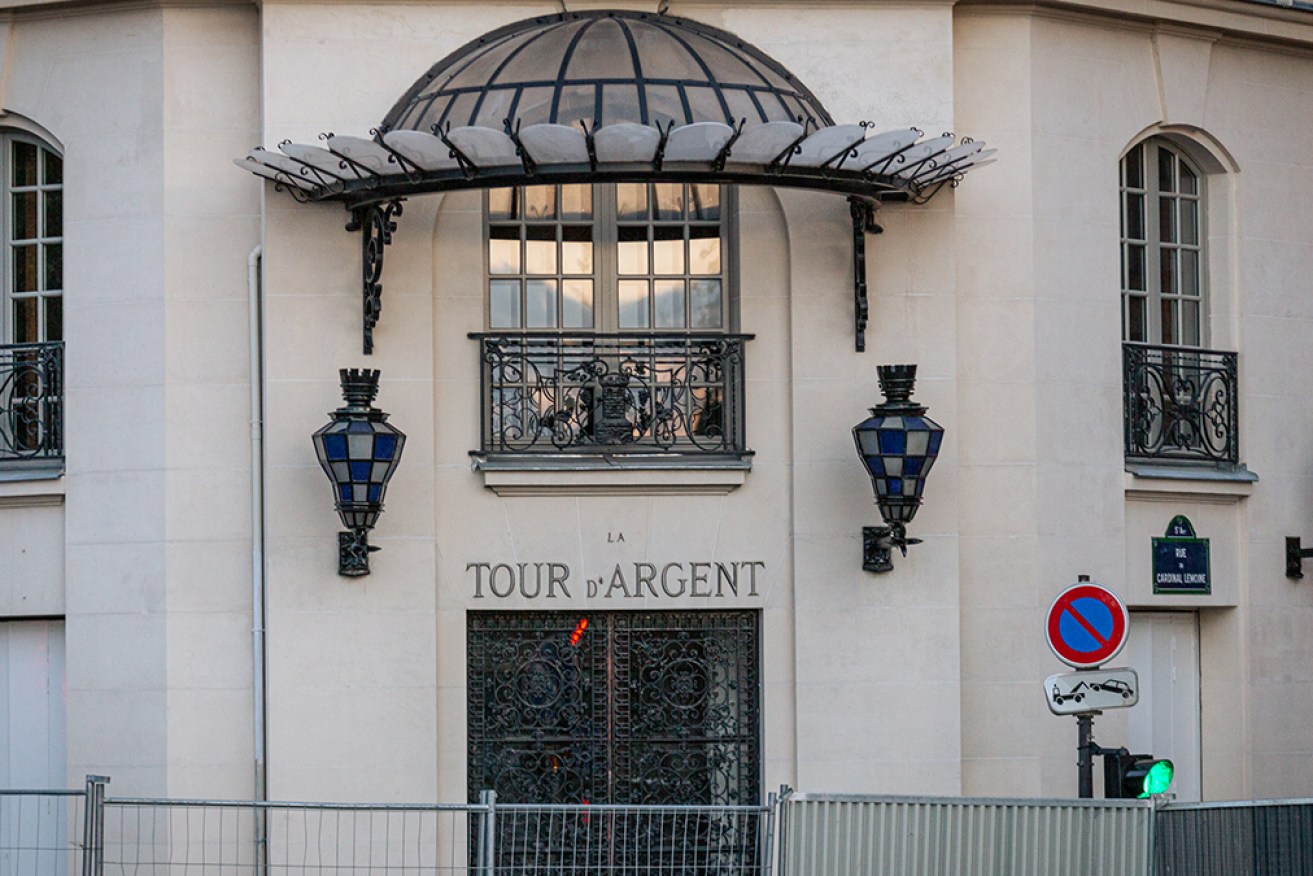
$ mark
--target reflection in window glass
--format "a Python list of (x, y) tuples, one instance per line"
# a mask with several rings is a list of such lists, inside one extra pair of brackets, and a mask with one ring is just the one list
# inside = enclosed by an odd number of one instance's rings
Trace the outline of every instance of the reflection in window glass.
[(562, 311), (562, 327), (568, 329), (593, 329), (593, 282), (589, 280), (567, 280), (563, 282)]
[(516, 280), (492, 280), (489, 285), (490, 289), (490, 326), (497, 329), (504, 328), (520, 328), (520, 282)]
[(636, 329), (649, 327), (648, 308), (648, 281), (644, 280), (637, 281), (625, 280), (619, 282), (619, 326), (623, 329)]
[(685, 295), (684, 280), (655, 280), (654, 304), (654, 328), (682, 328), (686, 326), (684, 313)]

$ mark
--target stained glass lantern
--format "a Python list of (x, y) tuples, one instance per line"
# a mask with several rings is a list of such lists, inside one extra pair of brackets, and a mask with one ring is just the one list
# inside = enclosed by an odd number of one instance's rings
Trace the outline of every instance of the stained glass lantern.
[(381, 513), (387, 485), (397, 467), (404, 447), (405, 435), (386, 421), (389, 415), (371, 405), (378, 392), (379, 370), (343, 369), (339, 372), (345, 405), (330, 414), (332, 421), (312, 435), (319, 462), (333, 485), (336, 511), (349, 531), (339, 533), (339, 574), (347, 576), (369, 575), (368, 553), (379, 549), (368, 545), (367, 534), (375, 525)]
[(917, 365), (892, 365), (877, 367), (878, 378), (885, 401), (871, 410), (872, 416), (852, 429), (858, 453), (871, 478), (876, 502), (886, 526), (864, 528), (864, 567), (867, 571), (884, 572), (892, 569), (891, 548), (898, 547), (905, 557), (907, 545), (919, 543), (918, 539), (905, 538), (906, 525), (911, 522), (921, 504), (925, 480), (940, 450), (944, 429), (926, 416), (927, 408), (911, 401)]

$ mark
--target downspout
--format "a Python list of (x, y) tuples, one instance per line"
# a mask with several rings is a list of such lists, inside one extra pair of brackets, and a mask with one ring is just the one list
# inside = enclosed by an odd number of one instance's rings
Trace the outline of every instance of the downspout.
[(262, 264), (262, 245), (257, 244), (251, 251), (247, 259), (250, 403), (251, 482), (251, 508), (252, 654), (254, 798), (261, 801), (267, 800), (266, 743), (266, 657), (265, 620), (266, 598), (265, 563), (263, 417), (263, 378), (261, 302), (260, 276)]

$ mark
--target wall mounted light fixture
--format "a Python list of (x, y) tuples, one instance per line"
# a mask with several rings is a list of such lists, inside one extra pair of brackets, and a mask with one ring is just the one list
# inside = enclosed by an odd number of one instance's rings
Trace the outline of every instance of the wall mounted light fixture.
[(1297, 537), (1286, 537), (1286, 577), (1296, 580), (1304, 578), (1302, 570), (1302, 561), (1313, 557), (1313, 548), (1307, 549), (1302, 548), (1301, 539)]
[(331, 413), (331, 421), (312, 436), (319, 462), (333, 485), (336, 509), (348, 531), (339, 533), (339, 575), (355, 577), (370, 574), (368, 554), (379, 549), (368, 544), (367, 537), (382, 511), (386, 487), (400, 460), (406, 436), (387, 422), (388, 414), (372, 406), (378, 390), (379, 370), (343, 369), (338, 372), (346, 405)]
[(926, 416), (927, 408), (911, 401), (917, 367), (913, 364), (877, 366), (878, 379), (885, 401), (871, 410), (872, 416), (852, 429), (858, 453), (872, 481), (877, 506), (886, 526), (863, 528), (863, 568), (870, 572), (887, 572), (893, 568), (891, 553), (896, 546), (905, 557), (907, 546), (921, 541), (906, 538), (906, 525), (911, 522), (921, 504), (925, 480), (940, 450), (944, 429)]

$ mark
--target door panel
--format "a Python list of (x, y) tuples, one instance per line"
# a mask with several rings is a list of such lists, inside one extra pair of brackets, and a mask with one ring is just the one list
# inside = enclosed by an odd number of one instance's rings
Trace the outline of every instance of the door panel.
[(1134, 753), (1144, 753), (1173, 760), (1176, 771), (1172, 789), (1180, 801), (1197, 801), (1201, 799), (1201, 760), (1199, 642), (1197, 615), (1192, 612), (1132, 612), (1128, 642), (1118, 662), (1137, 670), (1140, 684), (1139, 703), (1127, 711), (1127, 746)]

